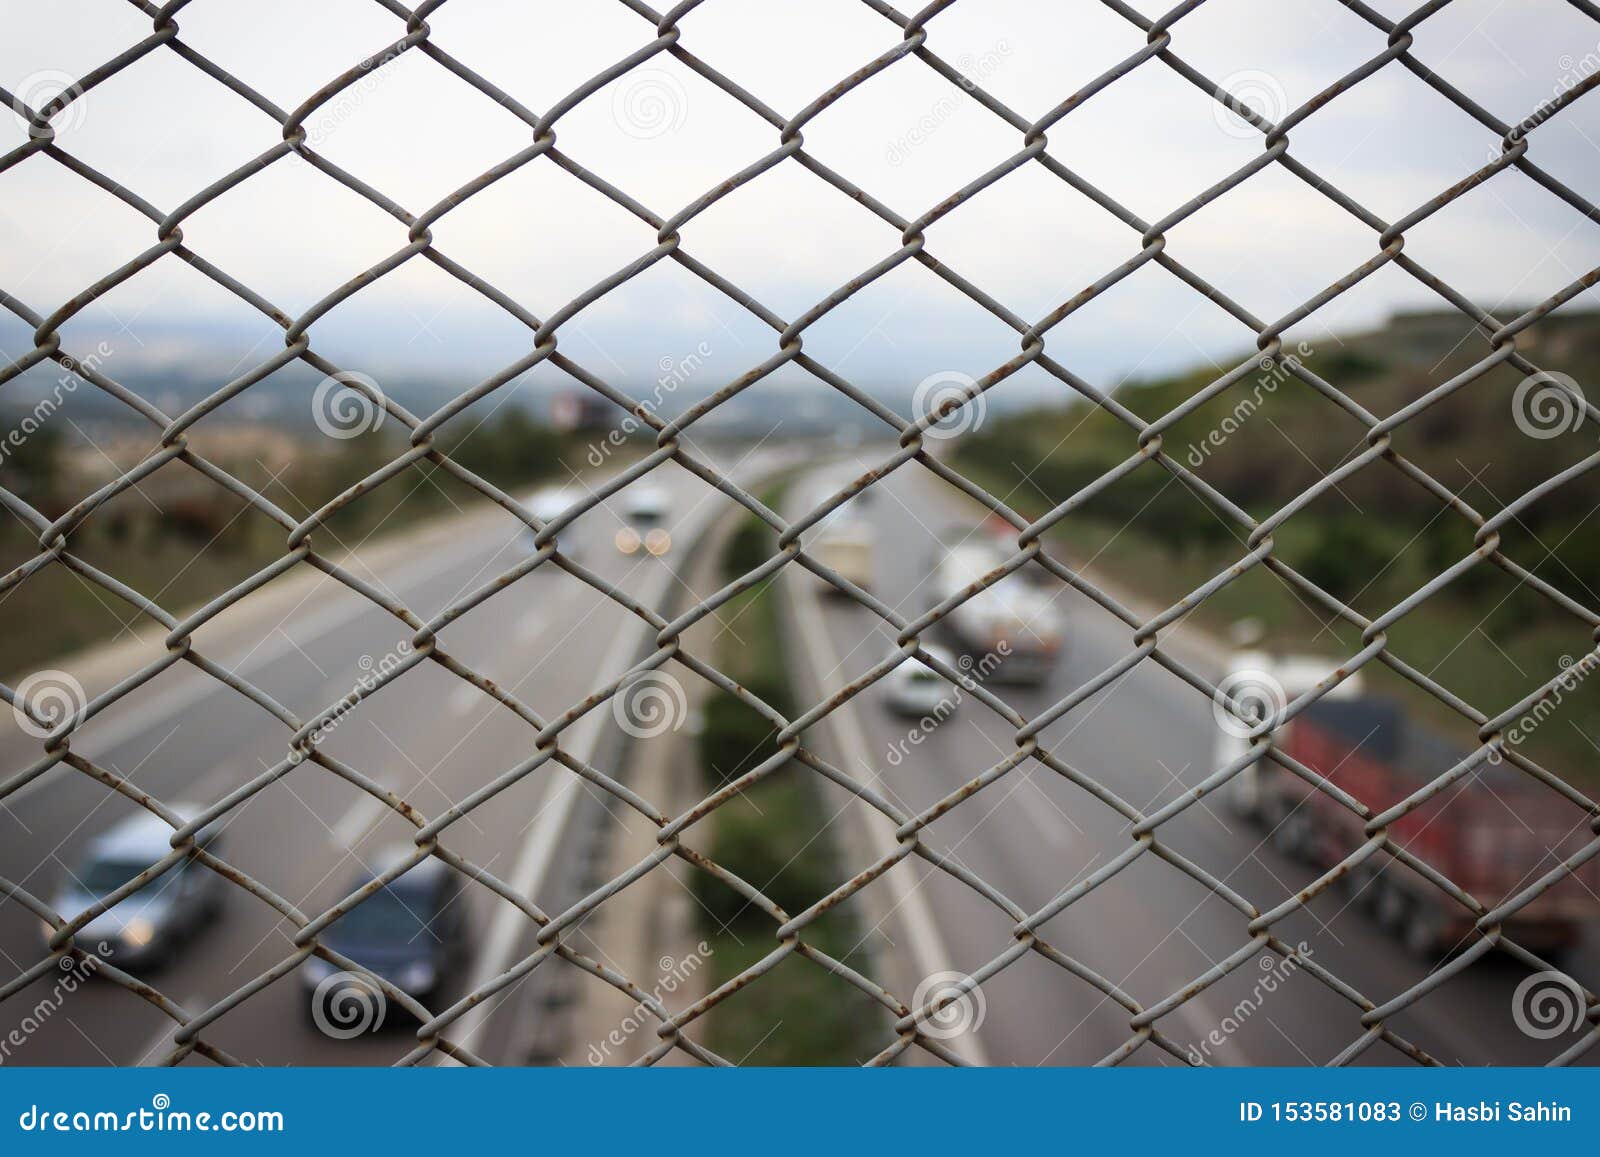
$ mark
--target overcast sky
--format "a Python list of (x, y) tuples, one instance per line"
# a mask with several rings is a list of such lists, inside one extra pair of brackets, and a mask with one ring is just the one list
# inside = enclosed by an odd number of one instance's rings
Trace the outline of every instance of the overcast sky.
[[(148, 55), (57, 117), (60, 145), (166, 210), (281, 138), (275, 122), (166, 49)], [(665, 217), (777, 145), (776, 130), (664, 54), (646, 62), (559, 119), (559, 148)], [(417, 213), (530, 142), (524, 124), (419, 53), (410, 52), (309, 119), (316, 149)], [(320, 172), (289, 157), (186, 220), (185, 243), (293, 314), (405, 244), (405, 228)], [(911, 57), (851, 93), (804, 128), (806, 150), (911, 219), (1021, 147), (1020, 134)], [(434, 225), (436, 246), (542, 315), (652, 248), (654, 231), (542, 158), (466, 202)], [(1161, 217), (1262, 150), (1261, 139), (1157, 60), (1149, 62), (1049, 130), (1051, 155), (1150, 221)], [(789, 319), (897, 248), (897, 232), (790, 160), (725, 199), (683, 229), (683, 247)], [(1027, 318), (1041, 316), (1138, 251), (1138, 234), (1037, 165), (1026, 165), (928, 230), (927, 250)], [(1498, 140), (1393, 63), (1293, 129), (1292, 154), (1387, 219), (1398, 218), (1486, 163)], [(1264, 318), (1277, 318), (1377, 252), (1374, 233), (1276, 165), (1171, 232), (1167, 250)], [(1516, 172), (1506, 172), (1407, 234), (1406, 253), (1488, 307), (1539, 300), (1600, 263), (1600, 229)], [(1139, 30), (1092, 0), (965, 0), (931, 20), (928, 44), (1025, 117), (1036, 117), (1145, 42)], [(859, 0), (710, 0), (682, 20), (682, 43), (787, 116), (901, 39), (899, 30)], [(419, 257), (314, 325), (313, 346), (353, 369), (422, 368), (463, 389), (527, 349), (526, 330)], [(1174, 51), (1276, 118), (1385, 46), (1385, 37), (1333, 0), (1211, 0), (1174, 27)], [(982, 374), (1015, 353), (1018, 338), (917, 263), (905, 264), (806, 333), (807, 351), (863, 386), (908, 385), (937, 370)], [(435, 41), (537, 111), (654, 37), (652, 25), (615, 0), (451, 0), (430, 19)], [(1459, 0), (1416, 29), (1416, 57), (1512, 123), (1600, 63), (1600, 28), (1559, 0)], [(155, 226), (42, 155), (0, 174), (0, 285), (44, 314), (155, 241)], [(179, 14), (182, 40), (287, 109), (404, 32), (402, 24), (372, 0), (197, 1)], [(669, 260), (585, 311), (561, 329), (561, 348), (599, 374), (636, 387), (663, 362), (709, 347), (716, 388), (772, 353), (776, 335)], [(1047, 348), (1061, 361), (1104, 386), (1253, 347), (1252, 334), (1165, 271), (1150, 264), (1050, 333)], [(196, 331), (209, 333), (218, 373), (264, 359), (282, 340), (268, 322), (175, 258), (166, 257), (67, 326), (68, 346), (110, 334), (122, 358), (195, 359)], [(150, 32), (150, 20), (123, 0), (0, 0), (0, 85), (38, 102)], [(1591, 97), (1534, 132), (1530, 156), (1589, 197), (1600, 200), (1600, 96)], [(1392, 265), (1302, 326), (1308, 338), (1378, 323), (1389, 311), (1438, 302)], [(14, 357), (32, 346), (25, 326), (0, 321), (0, 351)], [(0, 150), (26, 140), (21, 119), (0, 122)], [(1411, 4), (1372, 0), (1391, 19)]]

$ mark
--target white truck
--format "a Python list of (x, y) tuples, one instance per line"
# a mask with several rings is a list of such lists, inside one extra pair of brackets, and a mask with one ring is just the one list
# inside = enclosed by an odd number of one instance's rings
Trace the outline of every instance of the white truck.
[[(939, 626), (958, 654), (968, 656), (994, 682), (1036, 685), (1046, 682), (1056, 665), (1065, 641), (1064, 617), (1056, 605), (1051, 590), (1040, 581), (1049, 577), (1031, 563), (972, 595), (948, 613)], [(982, 534), (965, 533), (946, 536), (930, 566), (933, 603), (940, 603), (975, 586), (1003, 565), (1009, 556), (1008, 546)]]
[[(1335, 660), (1319, 656), (1271, 653), (1264, 650), (1247, 648), (1230, 653), (1220, 687), (1238, 698), (1262, 698), (1279, 699), (1278, 708), (1288, 705), (1329, 675), (1337, 664)], [(1260, 760), (1231, 777), (1220, 790), (1226, 803), (1235, 814), (1248, 819), (1262, 819), (1264, 777)], [(1247, 752), (1250, 744), (1241, 727), (1224, 727), (1219, 716), (1210, 771), (1215, 771)], [(1353, 700), (1363, 694), (1364, 682), (1361, 673), (1357, 671), (1323, 695), (1323, 700)]]
[(853, 509), (851, 504), (846, 504), (831, 512), (818, 523), (806, 544), (806, 550), (815, 560), (832, 569), (847, 581), (864, 590), (870, 591), (875, 584), (873, 538), (871, 528), (863, 517)]

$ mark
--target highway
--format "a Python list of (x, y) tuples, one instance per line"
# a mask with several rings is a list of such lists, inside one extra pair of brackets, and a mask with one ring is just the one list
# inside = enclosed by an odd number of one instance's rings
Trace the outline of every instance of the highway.
[[(232, 690), (181, 663), (82, 727), (72, 747), (166, 801), (216, 801), (281, 760), (288, 734), (282, 724)], [(435, 664), (424, 662), (342, 719), (325, 748), (432, 816), (532, 753), (530, 727)], [(564, 710), (629, 666), (649, 633), (602, 596), (555, 568), (540, 568), (443, 630), (443, 649), (517, 693), (545, 718)], [(1171, 866), (1147, 855), (1042, 926), (1042, 937), (1151, 1006), (1248, 944), (1242, 915)], [(1128, 848), (1127, 824), (1095, 797), (1028, 762), (938, 819), (926, 839), (1028, 911), (1036, 910)], [(308, 718), (342, 697), (411, 636), (396, 620), (331, 581), (317, 578), (291, 599), (254, 596), (200, 630), (195, 647)], [(307, 762), (227, 814), (222, 856), (312, 915), (346, 895), (382, 848), (410, 845), (413, 829), (355, 788)], [(1215, 726), (1209, 701), (1148, 661), (1045, 730), (1045, 745), (1148, 813), (1209, 775)], [(1361, 1034), (1350, 1002), (1263, 951), (1159, 1020), (1162, 1033), (1214, 1064), (1301, 1065), (1327, 1062)], [(557, 913), (579, 896), (584, 846), (607, 805), (567, 771), (549, 763), (449, 829), (444, 842)], [(1115, 1052), (1131, 1038), (1127, 1012), (1061, 966), (1028, 952), (984, 984), (977, 1027), (951, 1047), (994, 1064), (1087, 1065)], [(914, 814), (1007, 757), (1013, 729), (970, 697), (914, 746), (877, 686), (846, 705), (822, 732), (839, 760)], [(0, 805), (0, 873), (49, 900), (97, 833), (135, 811), (129, 802), (63, 765)], [(973, 972), (1013, 947), (1012, 919), (986, 899), (913, 858), (868, 887), (892, 890), (888, 921), (866, 935), (888, 938), (921, 968)], [(1564, 1042), (1531, 1040), (1512, 1023), (1512, 993), (1524, 970), (1491, 956), (1393, 1020), (1393, 1027), (1447, 1064), (1541, 1063)], [(929, 562), (938, 536), (956, 522), (976, 526), (975, 513), (914, 463), (874, 486), (858, 510), (874, 532), (875, 593), (910, 618), (929, 606)], [(415, 1043), (409, 1026), (334, 1041), (312, 1025), (306, 993), (292, 974), (255, 993), (204, 1031), (204, 1039), (253, 1064), (391, 1064)], [(152, 1064), (172, 1053), (174, 1022), (109, 982), (78, 989), (3, 1058), (10, 1064)], [(223, 915), (149, 979), (190, 1013), (201, 1011), (293, 954), (292, 927), (254, 897), (231, 888)], [(499, 515), (466, 517), (416, 548), (377, 552), (372, 574), (424, 619), (525, 558), (529, 539)], [(699, 480), (670, 464), (650, 476), (666, 493), (675, 548), (660, 560), (615, 550), (619, 501), (579, 518), (560, 539), (585, 564), (653, 607), (679, 593), (690, 541), (729, 505)], [(1335, 889), (1276, 931), (1379, 1004), (1421, 979), (1428, 970)], [(1309, 882), (1312, 873), (1265, 844), (1265, 835), (1206, 798), (1163, 826), (1160, 838), (1265, 910)], [(815, 685), (836, 690), (882, 659), (891, 645), (889, 628), (798, 570), (781, 584), (806, 641), (791, 657)], [(991, 686), (1027, 717), (1036, 714), (1131, 650), (1130, 631), (1077, 594), (1061, 590), (1069, 638), (1064, 659), (1045, 687)], [(496, 1063), (528, 1063), (550, 967), (470, 1011), (447, 1035)], [(533, 951), (527, 919), (482, 888), (467, 888), (470, 957), (434, 1011)], [(0, 902), (0, 966), (11, 976), (45, 953), (39, 921), (14, 901)], [(789, 512), (890, 451), (880, 446), (806, 471), (789, 487)], [(0, 783), (31, 764), (40, 747), (0, 717)], [(798, 451), (726, 452), (746, 486), (798, 461)], [(604, 708), (568, 732), (574, 750), (587, 755), (618, 730)], [(44, 980), (0, 1007), (0, 1038), (48, 993)], [(1597, 956), (1592, 934), (1572, 964), (1591, 976)], [(1148, 1043), (1130, 1063), (1175, 1063)], [(1362, 1062), (1403, 1062), (1381, 1043)], [(574, 943), (604, 960), (580, 924)]]
[[(1250, 943), (1242, 914), (1174, 867), (1147, 853), (1042, 926), (1041, 937), (1151, 1007)], [(1127, 822), (1099, 799), (1029, 760), (936, 820), (923, 838), (1031, 913), (1129, 849)], [(1209, 699), (1147, 660), (1043, 731), (1042, 745), (1149, 814), (1209, 776), (1216, 728)], [(1158, 1019), (1161, 1032), (1210, 1063), (1228, 1065), (1323, 1065), (1360, 1037), (1359, 1010), (1316, 979), (1262, 949), (1221, 980)], [(980, 1022), (965, 1037), (990, 1064), (1087, 1065), (1111, 1054), (1133, 1036), (1127, 1012), (1068, 970), (1030, 951), (983, 984), (983, 1007), (963, 1011)], [(917, 722), (892, 714), (881, 682), (841, 708), (858, 739), (833, 749), (849, 772), (863, 776), (908, 814), (916, 814), (1011, 755), (1014, 728), (970, 696), (912, 746), (906, 742)], [(1513, 993), (1527, 969), (1494, 953), (1390, 1021), (1393, 1029), (1446, 1064), (1542, 1064), (1575, 1039), (1537, 1041), (1519, 1031), (1512, 1019)], [(938, 537), (955, 525), (974, 529), (982, 511), (913, 461), (848, 504), (872, 527), (876, 595), (910, 620), (931, 607), (930, 567)], [(1423, 978), (1430, 967), (1377, 927), (1337, 886), (1274, 931), (1380, 1005)], [(1266, 835), (1207, 796), (1161, 826), (1159, 838), (1266, 911), (1310, 883), (1315, 873), (1266, 845)], [(817, 577), (799, 573), (789, 583), (802, 643), (795, 661), (810, 665), (811, 685), (833, 693), (888, 655), (893, 634), (871, 611), (828, 591)], [(930, 907), (948, 969), (970, 974), (1014, 947), (1013, 920), (994, 904), (917, 857), (891, 868)], [(988, 686), (1030, 719), (1132, 651), (1131, 630), (1065, 584), (1056, 584), (1067, 629), (1065, 655), (1044, 687)], [(885, 453), (818, 469), (790, 489), (788, 514), (839, 488)], [(1593, 976), (1597, 955), (1592, 930), (1571, 961), (1579, 976)], [(1411, 1063), (1381, 1041), (1362, 1056), (1362, 1063)], [(1134, 1053), (1130, 1063), (1177, 1063), (1148, 1042)]]
[[(214, 802), (283, 759), (290, 734), (283, 724), (236, 692), (181, 662), (86, 724), (72, 737), (74, 749), (165, 801)], [(530, 725), (435, 663), (424, 662), (341, 718), (322, 741), (324, 749), (379, 782), (431, 817), (534, 752)], [(440, 647), (510, 690), (548, 720), (631, 666), (650, 633), (643, 623), (573, 577), (546, 565), (443, 629)], [(306, 719), (349, 694), (366, 672), (383, 669), (412, 634), (402, 623), (320, 574), (295, 599), (245, 600), (197, 633), (195, 649), (253, 682)], [(222, 856), (312, 916), (351, 891), (382, 848), (411, 845), (414, 830), (378, 801), (308, 761), (226, 814)], [(549, 762), (449, 828), (442, 841), (556, 913), (574, 901), (581, 840), (600, 816), (597, 790)], [(0, 806), (0, 873), (50, 901), (93, 837), (136, 810), (133, 804), (71, 768), (60, 764)], [(170, 1054), (175, 1023), (146, 1002), (110, 982), (96, 981), (72, 993), (5, 1058), (15, 1064), (151, 1064)], [(640, 601), (657, 608), (675, 596), (693, 538), (729, 507), (728, 500), (672, 462), (649, 476), (665, 495), (674, 548), (661, 558), (621, 554), (612, 541), (622, 522), (620, 499), (587, 513), (561, 532), (562, 548)], [(336, 1041), (317, 1031), (298, 977), (292, 973), (251, 996), (204, 1031), (203, 1038), (248, 1063), (388, 1064), (410, 1051), (414, 1025)], [(380, 584), (425, 619), (514, 566), (531, 551), (531, 539), (503, 512), (462, 517), (416, 550), (386, 550), (384, 566), (356, 572)], [(148, 979), (193, 1015), (294, 954), (293, 927), (258, 899), (230, 886), (223, 915)], [(486, 889), (467, 886), (469, 958), (433, 1011), (532, 952), (528, 919)], [(474, 1008), (448, 1035), (493, 1062), (520, 1063), (539, 1002), (532, 979)], [(9, 979), (44, 955), (41, 923), (16, 901), (0, 902), (0, 965)], [(7, 710), (0, 726), (0, 783), (37, 761), (41, 743), (20, 733)], [(747, 484), (779, 466), (784, 451), (719, 451), (719, 465)], [(583, 757), (618, 727), (607, 704), (576, 724), (563, 741)], [(39, 980), (0, 1009), (0, 1037), (50, 992)], [(595, 953), (579, 928), (574, 943)]]

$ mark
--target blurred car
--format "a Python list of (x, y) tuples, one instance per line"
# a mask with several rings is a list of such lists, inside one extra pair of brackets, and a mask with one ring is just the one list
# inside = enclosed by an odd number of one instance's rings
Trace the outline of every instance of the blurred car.
[[(974, 658), (977, 673), (996, 683), (1040, 684), (1047, 680), (1057, 663), (1065, 642), (1064, 617), (1030, 565), (969, 596), (941, 619), (939, 625), (956, 652)], [(990, 578), (1012, 555), (1009, 547), (986, 535), (957, 531), (942, 537), (940, 549), (929, 564), (933, 604), (967, 593)]]
[[(106, 943), (111, 950), (110, 961), (120, 967), (155, 969), (169, 962), (178, 946), (220, 916), (226, 893), (227, 879), (196, 861), (193, 852), (90, 921), (75, 936), (82, 945)], [(176, 829), (153, 813), (141, 812), (114, 825), (91, 841), (84, 855), (57, 896), (53, 908), (69, 922), (173, 852), (170, 839)], [(215, 821), (196, 832), (196, 846), (220, 856), (219, 826)], [(186, 823), (203, 812), (198, 804), (175, 804), (169, 809)]]
[(564, 513), (580, 499), (578, 493), (570, 488), (550, 486), (542, 488), (535, 493), (530, 502), (531, 512), (542, 522), (550, 522)]
[[(536, 491), (529, 503), (530, 512), (542, 523), (549, 523), (583, 500), (584, 494), (573, 488), (549, 486)], [(559, 536), (561, 552), (568, 557), (577, 558), (577, 552), (573, 528), (569, 526)], [(523, 536), (530, 551), (533, 550), (534, 530), (527, 528)]]
[(669, 513), (669, 504), (666, 491), (659, 487), (636, 483), (621, 491), (621, 510), (624, 524), (615, 534), (615, 544), (621, 553), (631, 555), (642, 549), (654, 556), (664, 555), (671, 548), (672, 540), (666, 525)]
[[(919, 718), (933, 716), (941, 719), (952, 712), (958, 700), (959, 689), (918, 658), (910, 658), (891, 670), (882, 680), (888, 705), (892, 711), (903, 716)], [(930, 646), (924, 648), (932, 657), (950, 666), (955, 666), (955, 658), (943, 648)], [(892, 653), (899, 654), (898, 647)]]
[[(1237, 698), (1258, 690), (1285, 707), (1329, 675), (1336, 666), (1336, 661), (1312, 655), (1272, 654), (1262, 650), (1248, 649), (1233, 652), (1228, 658), (1222, 686)], [(1263, 763), (1259, 760), (1236, 773), (1219, 790), (1230, 809), (1243, 818), (1260, 818), (1262, 803)], [(1246, 736), (1219, 726), (1213, 743), (1212, 772), (1245, 754), (1251, 744)], [(1321, 697), (1327, 701), (1349, 700), (1362, 695), (1365, 685), (1361, 672), (1353, 672)]]
[(669, 505), (666, 491), (660, 487), (641, 483), (635, 483), (623, 489), (621, 507), (624, 518), (629, 524), (642, 531), (663, 525), (668, 517)]
[[(337, 918), (318, 937), (322, 945), (354, 961), (362, 970), (387, 981), (413, 998), (425, 1002), (448, 986), (468, 958), (466, 907), (461, 897), (463, 883), (457, 873), (441, 861), (430, 856)], [(300, 965), (299, 977), (308, 994), (307, 1012), (316, 1016), (316, 1000), (336, 1001), (339, 968), (315, 955)], [(349, 883), (347, 894), (369, 884), (415, 851), (408, 846), (388, 849), (373, 858), (369, 871), (364, 871)]]

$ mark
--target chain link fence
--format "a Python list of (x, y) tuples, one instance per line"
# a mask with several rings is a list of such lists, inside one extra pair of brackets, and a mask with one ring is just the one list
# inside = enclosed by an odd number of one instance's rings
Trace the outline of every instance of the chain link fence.
[[(1424, 1064), (1434, 1059), (1395, 1026), (1401, 1015), (1488, 953), (1506, 954), (1535, 972), (1554, 967), (1506, 933), (1507, 920), (1600, 853), (1600, 807), (1562, 775), (1533, 761), (1506, 733), (1564, 685), (1558, 676), (1493, 714), (1464, 701), (1390, 649), (1390, 628), (1469, 569), (1495, 566), (1596, 633), (1600, 615), (1501, 552), (1501, 532), (1529, 506), (1600, 463), (1597, 452), (1495, 511), (1479, 512), (1396, 450), (1393, 432), (1501, 365), (1539, 382), (1541, 407), (1600, 425), (1600, 412), (1570, 380), (1545, 373), (1518, 351), (1518, 335), (1595, 284), (1594, 270), (1515, 318), (1489, 314), (1406, 253), (1405, 233), (1512, 168), (1588, 220), (1600, 209), (1533, 159), (1539, 127), (1600, 85), (1600, 73), (1580, 77), (1516, 123), (1503, 122), (1412, 54), (1449, 0), (1431, 0), (1397, 21), (1356, 0), (1341, 2), (1371, 30), (1372, 56), (1304, 103), (1270, 119), (1244, 95), (1195, 69), (1183, 56), (1183, 23), (1205, 0), (1186, 0), (1155, 20), (1119, 0), (1102, 4), (1140, 33), (1143, 46), (1036, 120), (1018, 113), (928, 47), (927, 23), (956, 0), (907, 14), (880, 0), (861, 0), (883, 23), (884, 51), (795, 112), (776, 110), (703, 59), (680, 26), (699, 0), (658, 12), (638, 0), (621, 1), (639, 20), (639, 46), (544, 110), (531, 109), (433, 41), (428, 20), (445, 2), (376, 1), (396, 22), (395, 40), (286, 109), (185, 43), (178, 20), (189, 2), (132, 2), (151, 22), (149, 35), (41, 102), (0, 90), (28, 124), (28, 141), (0, 159), (0, 174), (19, 165), (55, 165), (146, 217), (155, 231), (148, 247), (59, 306), (23, 301), (0, 286), (0, 305), (33, 330), (34, 349), (0, 372), (0, 386), (51, 360), (145, 421), (159, 444), (144, 460), (53, 519), (7, 488), (0, 503), (37, 534), (38, 554), (0, 579), (0, 597), (51, 567), (64, 568), (166, 631), (166, 652), (91, 699), (29, 680), (0, 691), (42, 746), (36, 761), (0, 780), (0, 804), (43, 776), (86, 775), (171, 825), (171, 854), (69, 921), (21, 882), (0, 879), (0, 892), (50, 925), (49, 950), (0, 985), (0, 1007), (92, 952), (75, 937), (92, 918), (189, 857), (293, 926), (296, 951), (203, 1008), (190, 1008), (110, 961), (93, 961), (96, 972), (173, 1020), (171, 1064), (191, 1056), (238, 1061), (206, 1038), (209, 1025), (318, 955), (341, 970), (358, 968), (318, 938), (334, 922), (423, 861), (436, 861), (521, 911), (534, 938), (527, 955), (447, 1008), (429, 1010), (385, 979), (374, 982), (422, 1025), (402, 1063), (482, 1060), (455, 1038), (461, 1020), (538, 969), (577, 969), (640, 1003), (660, 1023), (648, 1063), (679, 1051), (700, 1062), (725, 1063), (696, 1039), (699, 1019), (791, 955), (832, 972), (886, 1010), (895, 1025), (875, 1064), (919, 1051), (956, 1063), (940, 1029), (950, 1007), (1030, 953), (1058, 966), (1061, 985), (1090, 985), (1127, 1013), (1127, 1040), (1105, 1064), (1151, 1049), (1191, 1060), (1166, 1027), (1170, 1013), (1266, 950), (1348, 1002), (1351, 1042), (1333, 1063), (1351, 1063), (1380, 1041)], [(918, 815), (906, 814), (859, 774), (829, 762), (805, 742), (805, 733), (915, 656), (1015, 728), (1015, 750), (980, 778), (985, 784), (1033, 764), (1086, 790), (1129, 825), (1127, 849), (1036, 911), (1019, 906), (924, 837), (926, 827), (973, 794), (970, 784)], [(152, 54), (170, 54), (282, 126), (282, 140), (178, 205), (155, 205), (57, 144), (56, 132), (96, 87)], [(316, 151), (307, 122), (407, 54), (421, 54), (521, 120), (529, 144), (434, 206), (406, 208)], [(683, 207), (660, 212), (589, 170), (559, 144), (561, 119), (614, 81), (669, 57), (717, 88), (776, 133), (771, 150)], [(413, 413), (313, 347), (316, 324), (362, 289), (410, 262), (427, 262), (526, 328), (530, 352), (431, 413)], [(432, 227), (465, 202), (525, 166), (556, 166), (656, 232), (656, 245), (547, 316), (537, 316), (436, 246)], [(184, 222), (268, 168), (298, 158), (395, 220), (404, 244), (294, 317), (186, 243)], [(109, 375), (91, 352), (72, 350), (62, 328), (88, 306), (170, 254), (283, 329), (283, 348), (176, 416)], [(671, 462), (691, 472), (774, 529), (779, 551), (740, 579), (668, 620), (562, 550), (565, 525)], [(335, 513), (422, 462), (445, 472), (533, 532), (534, 553), (428, 620), (318, 548), (318, 531)], [(776, 335), (770, 355), (669, 421), (568, 350), (560, 331), (577, 314), (660, 263), (672, 262), (762, 321)], [(546, 361), (655, 432), (654, 449), (616, 473), (567, 515), (550, 522), (440, 449), (440, 438), (465, 409)], [(189, 432), (220, 407), (298, 361), (407, 434), (406, 451), (307, 517), (298, 518), (190, 447)], [(916, 217), (903, 216), (806, 149), (805, 127), (889, 69), (928, 69), (1017, 135), (1016, 152)], [(842, 504), (899, 470), (932, 472), (1011, 526), (1013, 553), (980, 583), (911, 618), (802, 550), (801, 537)], [(182, 815), (76, 749), (99, 715), (176, 664), (189, 664), (280, 721), (288, 747), (282, 761), (196, 815)], [(182, 619), (74, 551), (74, 537), (100, 508), (174, 462), (282, 527), (282, 557)], [(1088, 181), (1050, 147), (1049, 132), (1087, 102), (1113, 99), (1119, 81), (1142, 69), (1166, 70), (1210, 98), (1261, 145), (1246, 165), (1156, 221), (1146, 220)], [(881, 259), (795, 317), (780, 316), (688, 250), (681, 230), (717, 202), (778, 166), (797, 168), (848, 197), (895, 239)], [(804, 349), (805, 331), (863, 288), (914, 261), (1017, 335), (1017, 353), (970, 384), (941, 389), (910, 421)], [(1163, 268), (1246, 327), (1260, 351), (1171, 412), (1149, 418), (1077, 374), (1047, 346), (1053, 328), (1147, 264)], [(784, 569), (803, 568), (893, 628), (899, 650), (795, 718), (785, 718), (683, 645), (684, 632), (754, 585)], [(405, 646), (350, 697), (304, 718), (198, 649), (195, 633), (240, 600), (291, 571), (317, 570), (404, 625)], [(531, 753), (447, 808), (427, 815), (318, 746), (342, 715), (423, 664), (434, 664), (524, 720)], [(1128, 227), (1129, 258), (1040, 318), (1020, 316), (930, 250), (926, 231), (972, 197), (1030, 166), (1096, 203)], [(1291, 133), (1337, 97), (1389, 65), (1399, 65), (1478, 124), (1497, 150), (1478, 170), (1396, 220), (1385, 220), (1293, 154)], [(677, 816), (626, 787), (617, 768), (594, 766), (572, 751), (572, 730), (640, 678), (670, 668), (734, 693), (779, 728), (780, 753)], [(324, 912), (303, 912), (272, 887), (214, 854), (196, 837), (306, 761), (371, 796), (415, 829), (414, 850)], [(684, 435), (735, 396), (790, 365), (810, 374), (878, 420), (899, 449), (803, 517), (787, 521), (691, 447)], [(1271, 167), (1293, 176), (1371, 232), (1377, 252), (1282, 318), (1257, 317), (1187, 265), (1167, 234), (1208, 205)], [(444, 628), (538, 568), (558, 568), (611, 600), (617, 617), (646, 624), (654, 645), (643, 661), (559, 713), (543, 713), (444, 649)], [(1275, 553), (1275, 535), (1287, 520), (1358, 471), (1387, 471), (1427, 491), (1475, 532), (1474, 549), (1388, 613), (1369, 619), (1308, 579)], [(772, 919), (772, 952), (757, 965), (681, 1009), (571, 944), (570, 929), (614, 894), (673, 859), (724, 881)], [(786, 764), (797, 764), (841, 787), (895, 826), (896, 846), (802, 913), (787, 912), (692, 846), (692, 826)], [(1127, 627), (1126, 654), (1031, 718), (922, 646), (923, 635), (968, 600), (1023, 568), (1042, 568)], [(1028, 366), (1127, 427), (1126, 459), (1038, 520), (1029, 520), (931, 452), (930, 431)], [(1277, 367), (1367, 428), (1366, 447), (1274, 515), (1258, 521), (1163, 445), (1166, 430), (1264, 367)], [(1039, 735), (1141, 663), (1159, 666), (1242, 720), (1249, 748), (1169, 804), (1146, 813), (1052, 751)], [(659, 828), (656, 852), (559, 913), (451, 849), (451, 831), (518, 781), (560, 773), (556, 764)], [(1385, 418), (1284, 352), (1285, 332), (1389, 265), (1470, 321), (1482, 349), (1478, 364)], [(1246, 538), (1238, 562), (1157, 614), (1143, 615), (1044, 547), (1045, 535), (1097, 494), (1135, 471), (1164, 471)], [(1480, 746), (1399, 804), (1379, 812), (1274, 744), (1274, 733), (1370, 664), (1398, 673), (1476, 729)], [(807, 943), (807, 926), (913, 856), (983, 898), (1013, 924), (1012, 940), (956, 984), (895, 993)], [(1041, 934), (1047, 922), (1141, 860), (1162, 862), (1238, 913), (1238, 948), (1180, 989), (1145, 1003)], [(1298, 894), (1249, 898), (1163, 841), (1163, 827), (1248, 768), (1270, 761), (1359, 821), (1361, 845)], [(1581, 849), (1492, 908), (1390, 836), (1391, 825), (1492, 761), (1507, 764), (1592, 817)], [(1364, 645), (1314, 686), (1264, 716), (1165, 646), (1166, 634), (1216, 591), (1259, 567), (1271, 571), (1311, 604), (1359, 630)], [(1362, 992), (1279, 936), (1280, 924), (1362, 865), (1393, 858), (1469, 914), (1475, 931), (1465, 948), (1404, 992)], [(1583, 988), (1586, 1030), (1556, 1063), (1580, 1059), (1600, 1037), (1595, 993)], [(1569, 0), (1570, 6), (1600, 27), (1600, 6)]]

